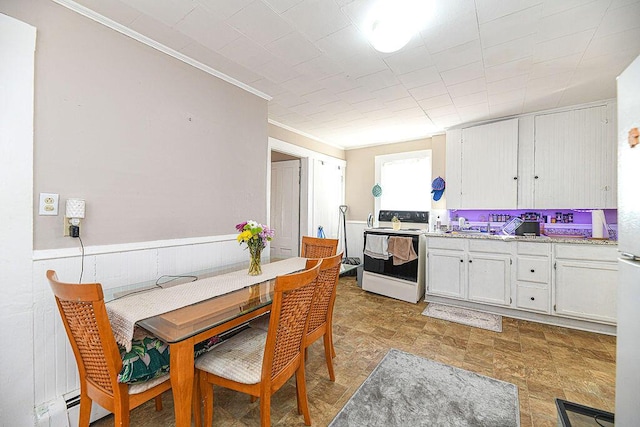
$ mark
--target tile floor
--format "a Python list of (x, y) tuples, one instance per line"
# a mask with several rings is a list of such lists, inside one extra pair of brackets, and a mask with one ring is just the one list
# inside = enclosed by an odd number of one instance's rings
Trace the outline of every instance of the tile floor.
[[(328, 381), (321, 340), (311, 346), (307, 366), (307, 382), (312, 422), (313, 426), (326, 426), (370, 373), (390, 348), (397, 348), (411, 353), (516, 384), (519, 390), (521, 426), (557, 426), (557, 414), (554, 401), (556, 397), (613, 412), (615, 383), (615, 337), (573, 330), (503, 317), (503, 333), (497, 333), (422, 316), (426, 303), (411, 304), (364, 292), (356, 286), (355, 278), (345, 277), (340, 280), (334, 315), (334, 338), (337, 356), (334, 360), (336, 383)], [(215, 388), (214, 426), (259, 426), (259, 402), (250, 403), (248, 396), (220, 388)], [(303, 419), (296, 412), (295, 382), (291, 380), (273, 397), (271, 418), (273, 426), (304, 426)], [(152, 401), (132, 411), (131, 426), (174, 426), (172, 396), (168, 391), (163, 397), (164, 410), (156, 413)], [(91, 425), (96, 427), (113, 426), (113, 417), (107, 417)]]

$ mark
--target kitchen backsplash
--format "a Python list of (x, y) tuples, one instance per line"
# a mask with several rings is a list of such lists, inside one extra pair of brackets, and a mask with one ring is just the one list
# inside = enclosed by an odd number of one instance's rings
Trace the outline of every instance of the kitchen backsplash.
[[(449, 210), (449, 219), (452, 229), (458, 228), (459, 218), (464, 218), (469, 224), (470, 228), (477, 228), (486, 229), (486, 225), (489, 221), (493, 228), (498, 228), (505, 222), (515, 217), (530, 221), (539, 221), (541, 225), (541, 233), (550, 236), (579, 236), (592, 237), (592, 210), (584, 209), (553, 209), (537, 210), (527, 209), (525, 210)], [(609, 238), (617, 241), (617, 209), (603, 209), (609, 230)]]

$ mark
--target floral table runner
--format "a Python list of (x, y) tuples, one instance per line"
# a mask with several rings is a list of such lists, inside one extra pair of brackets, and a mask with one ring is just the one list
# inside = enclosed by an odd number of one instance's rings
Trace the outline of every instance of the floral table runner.
[(159, 315), (224, 294), (238, 290), (258, 283), (273, 279), (277, 276), (287, 274), (304, 269), (306, 264), (306, 258), (295, 257), (280, 261), (262, 265), (262, 274), (258, 276), (249, 276), (246, 269), (198, 280), (181, 285), (165, 288), (160, 288), (141, 293), (127, 295), (106, 304), (107, 311), (116, 341), (130, 351), (136, 322), (151, 317)]

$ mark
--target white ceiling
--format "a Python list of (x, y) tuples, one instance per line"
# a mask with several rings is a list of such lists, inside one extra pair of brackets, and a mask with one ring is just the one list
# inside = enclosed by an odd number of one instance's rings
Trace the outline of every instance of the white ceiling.
[(133, 30), (184, 54), (272, 97), (269, 103), (269, 119), (335, 146), (346, 148), (415, 139), (437, 133), (456, 125), (611, 98), (615, 98), (615, 78), (640, 52), (640, 0), (436, 0), (435, 14), (424, 29), (401, 50), (392, 54), (380, 54), (368, 44), (358, 26), (374, 0), (75, 0), (80, 4)]

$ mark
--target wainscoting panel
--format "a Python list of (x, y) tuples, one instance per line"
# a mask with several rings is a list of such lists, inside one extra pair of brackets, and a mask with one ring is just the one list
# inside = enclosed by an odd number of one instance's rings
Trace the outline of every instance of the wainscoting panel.
[(363, 254), (364, 246), (364, 231), (366, 227), (366, 221), (347, 221), (346, 226), (347, 245), (348, 253), (349, 257), (356, 257), (360, 258), (361, 262), (364, 262)]
[[(36, 408), (40, 403), (49, 401), (70, 391), (79, 389), (78, 376), (75, 360), (56, 306), (54, 297), (46, 280), (46, 271), (52, 269), (56, 271), (60, 280), (72, 282), (79, 280), (80, 266), (80, 257), (70, 257), (68, 258), (50, 259), (40, 262), (34, 262), (33, 292), (34, 300), (34, 375), (35, 387), (34, 391)], [(93, 257), (86, 257), (85, 262), (85, 267), (94, 263)]]
[[(238, 268), (244, 264), (248, 265), (249, 254), (237, 242), (234, 235), (207, 238), (190, 239), (95, 247), (87, 247), (84, 262), (83, 283), (99, 282), (106, 289), (152, 280), (166, 274), (179, 274), (212, 268), (224, 270), (226, 265)], [(34, 252), (33, 284), (34, 306), (34, 336), (35, 402), (36, 408), (63, 396), (69, 401), (72, 397), (79, 394), (79, 382), (76, 362), (55, 304), (55, 300), (46, 279), (46, 270), (54, 269), (61, 281), (75, 283), (80, 279), (81, 261), (80, 253), (74, 250), (38, 251)], [(264, 252), (268, 261), (268, 247)]]
[(95, 258), (95, 276), (83, 278), (84, 283), (98, 282), (102, 284), (104, 289), (108, 289), (125, 285), (138, 283), (151, 280), (157, 277), (158, 273), (158, 258), (157, 253), (158, 249), (154, 248), (153, 249), (139, 250), (98, 255)]

